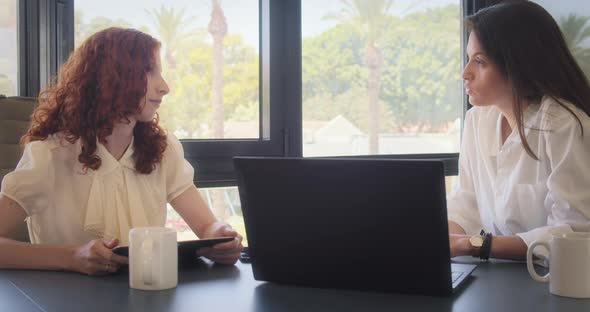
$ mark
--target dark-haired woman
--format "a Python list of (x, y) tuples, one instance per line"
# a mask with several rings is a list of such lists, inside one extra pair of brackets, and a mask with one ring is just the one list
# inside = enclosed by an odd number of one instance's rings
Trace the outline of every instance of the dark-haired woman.
[[(38, 105), (33, 113), (31, 126), (22, 141), (26, 144), (23, 155), (15, 171), (4, 177), (0, 195), (0, 268), (68, 270), (89, 274), (103, 274), (115, 271), (128, 260), (113, 253), (111, 249), (119, 244), (127, 245), (129, 228), (144, 226), (164, 226), (168, 202), (200, 238), (227, 236), (237, 237), (234, 241), (201, 250), (201, 254), (219, 263), (232, 264), (237, 261), (241, 248), (241, 237), (227, 225), (217, 221), (193, 184), (194, 169), (184, 158), (182, 146), (174, 136), (165, 133), (159, 125), (156, 113), (169, 89), (161, 74), (160, 57), (160, 43), (149, 35), (132, 29), (110, 28), (93, 35), (74, 52), (60, 70), (57, 82), (40, 94)], [(32, 244), (19, 242), (6, 238), (7, 234), (26, 219)]]
[[(535, 240), (549, 241), (552, 232), (590, 231), (590, 89), (587, 79), (571, 55), (556, 22), (542, 7), (528, 0), (501, 4), (484, 9), (467, 19), (470, 34), (466, 52), (469, 59), (464, 69), (463, 77), (469, 101), (474, 107), (467, 112), (459, 164), (459, 181), (448, 199), (449, 232), (452, 256), (471, 255), (485, 259), (490, 257), (523, 260), (528, 247)], [(547, 251), (538, 248), (537, 256), (544, 257)]]

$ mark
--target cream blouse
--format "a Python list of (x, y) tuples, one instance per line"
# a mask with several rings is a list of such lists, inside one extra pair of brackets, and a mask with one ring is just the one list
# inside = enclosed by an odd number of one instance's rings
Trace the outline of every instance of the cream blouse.
[[(530, 147), (540, 160), (535, 160), (528, 155), (521, 143), (518, 130), (514, 129), (502, 145), (500, 132), (502, 115), (495, 107), (474, 107), (467, 112), (460, 155), (458, 184), (447, 200), (448, 218), (457, 223), (469, 234), (477, 234), (481, 228), (496, 235), (518, 235), (529, 246), (534, 240), (549, 241), (553, 232), (590, 231), (590, 117), (571, 104), (566, 104), (581, 120), (584, 132), (582, 137), (578, 121), (554, 100), (545, 96), (539, 105), (530, 105), (524, 115), (525, 134)], [(547, 254), (543, 248), (539, 248), (538, 256)]]
[(77, 161), (80, 150), (80, 143), (72, 144), (61, 142), (57, 136), (52, 136), (45, 140), (28, 143), (25, 147), (24, 153), (15, 170), (4, 177), (1, 188), (1, 194), (15, 201), (26, 211), (31, 242), (41, 244), (83, 244), (95, 238), (118, 238), (121, 245), (127, 245), (129, 228), (144, 226), (164, 226), (166, 218), (166, 204), (193, 185), (194, 168), (184, 159), (182, 146), (177, 138), (170, 134), (167, 137), (167, 146), (160, 164), (149, 174), (142, 174), (135, 171), (133, 156), (133, 140), (121, 159), (117, 161), (102, 144), (98, 143), (96, 154), (103, 162), (98, 170), (88, 169), (85, 173), (82, 164)]

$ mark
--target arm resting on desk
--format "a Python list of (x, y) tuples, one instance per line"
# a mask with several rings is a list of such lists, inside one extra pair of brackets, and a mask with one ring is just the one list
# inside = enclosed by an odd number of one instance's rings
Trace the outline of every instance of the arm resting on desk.
[(7, 197), (0, 194), (0, 268), (13, 269), (68, 270), (91, 275), (102, 275), (115, 272), (120, 265), (128, 262), (127, 258), (113, 253), (111, 249), (118, 244), (118, 240), (105, 240), (99, 239), (93, 240), (83, 245), (77, 246), (33, 244), (15, 241), (6, 237), (17, 227), (21, 224), (26, 217), (26, 213), (19, 204)]
[[(517, 236), (493, 236), (492, 239), (491, 252), (490, 256), (493, 258), (515, 260), (524, 260), (526, 256), (527, 246), (521, 238)], [(469, 241), (470, 235), (466, 235), (462, 227), (453, 221), (449, 221), (449, 238), (452, 257), (468, 255), (474, 255), (474, 250)]]
[(71, 247), (63, 246), (35, 245), (28, 243), (15, 241), (6, 237), (20, 225), (26, 217), (25, 211), (14, 201), (5, 196), (0, 195), (0, 268), (27, 269), (66, 270), (72, 254)]
[(235, 264), (239, 257), (242, 249), (241, 241), (242, 237), (234, 230), (229, 225), (217, 220), (203, 199), (196, 187), (192, 186), (181, 194), (169, 202), (199, 238), (210, 238), (228, 236), (237, 238), (232, 241), (216, 245), (213, 247), (206, 247), (199, 249), (198, 253), (218, 263), (225, 264)]

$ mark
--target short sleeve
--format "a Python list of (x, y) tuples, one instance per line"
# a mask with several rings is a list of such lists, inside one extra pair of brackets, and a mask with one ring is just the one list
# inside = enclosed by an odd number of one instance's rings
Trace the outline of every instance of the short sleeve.
[(163, 162), (163, 166), (165, 170), (166, 182), (166, 191), (167, 201), (170, 202), (189, 188), (194, 185), (194, 169), (188, 161), (184, 157), (184, 153), (183, 148), (179, 140), (171, 134), (169, 134), (167, 140), (168, 145), (164, 154)]
[(459, 173), (458, 182), (450, 194), (447, 199), (447, 206), (448, 220), (456, 223), (464, 229), (467, 234), (477, 234), (482, 227), (473, 183), (470, 163), (474, 148), (473, 147), (475, 143), (473, 129), (472, 112), (468, 110), (465, 120), (465, 129), (463, 135), (459, 160)]
[(1, 188), (1, 194), (15, 201), (24, 209), (28, 216), (36, 214), (42, 211), (49, 206), (52, 199), (55, 171), (52, 161), (52, 153), (47, 143), (43, 141), (34, 141), (26, 145), (22, 156), (16, 168), (13, 172), (7, 174), (2, 181)]

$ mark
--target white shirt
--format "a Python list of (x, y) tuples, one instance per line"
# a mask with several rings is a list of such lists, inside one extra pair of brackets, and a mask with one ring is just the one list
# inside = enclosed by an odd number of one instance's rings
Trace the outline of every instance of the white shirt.
[[(571, 231), (590, 231), (590, 118), (583, 111), (568, 103), (567, 107), (574, 111), (582, 123), (584, 132), (582, 138), (579, 124), (573, 115), (549, 97), (544, 97), (539, 105), (530, 105), (524, 114), (525, 136), (532, 150), (540, 160), (535, 160), (527, 154), (522, 144), (516, 127), (502, 146), (501, 139), (501, 112), (493, 106), (471, 108), (466, 115), (459, 164), (459, 180), (447, 201), (449, 220), (456, 222), (469, 234), (477, 234), (482, 229), (495, 235), (519, 235), (529, 247), (534, 240), (550, 241), (552, 231), (566, 232)], [(546, 251), (541, 247), (537, 255), (546, 256)]]
[(134, 149), (133, 140), (121, 159), (117, 161), (102, 144), (97, 143), (96, 155), (100, 157), (102, 164), (96, 171), (89, 169), (85, 172), (81, 163), (77, 160), (80, 153), (80, 140), (75, 144), (63, 143), (54, 135), (45, 140), (28, 143), (25, 147), (24, 153), (15, 171), (6, 175), (2, 181), (1, 194), (17, 202), (26, 212), (31, 243), (50, 244), (83, 244), (95, 238), (118, 238), (121, 245), (128, 245), (128, 232), (130, 228), (142, 226), (164, 226), (166, 218), (166, 204), (193, 185), (194, 168), (184, 159), (182, 147), (178, 139), (171, 135), (167, 136), (167, 146), (160, 164), (148, 175), (135, 172), (135, 163), (132, 157)]

